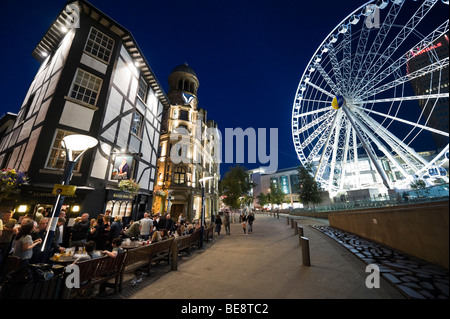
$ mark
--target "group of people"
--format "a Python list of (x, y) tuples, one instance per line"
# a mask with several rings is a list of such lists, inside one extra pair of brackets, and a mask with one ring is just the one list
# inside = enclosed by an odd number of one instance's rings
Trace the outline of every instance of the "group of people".
[[(123, 238), (150, 240), (154, 242), (163, 240), (172, 236), (176, 237), (191, 234), (196, 230), (200, 229), (200, 223), (187, 221), (180, 215), (177, 221), (173, 221), (170, 214), (153, 214), (149, 211), (145, 212), (143, 217), (137, 221), (130, 220), (128, 224), (124, 225), (120, 216), (111, 217), (111, 210), (106, 210), (104, 214), (100, 214), (95, 218), (89, 219), (89, 214), (85, 213), (76, 218), (72, 227), (68, 227), (66, 221), (66, 212), (62, 209), (59, 215), (56, 227), (51, 243), (47, 244), (50, 249), (42, 249), (49, 227), (50, 219), (43, 214), (43, 209), (39, 209), (34, 215), (26, 215), (21, 221), (20, 225), (16, 227), (17, 221), (12, 218), (14, 212), (10, 211), (5, 212), (0, 220), (0, 272), (9, 254), (21, 258), (22, 264), (39, 263), (47, 263), (53, 255), (71, 247), (84, 247), (87, 253), (87, 257), (94, 258), (99, 257), (99, 251), (109, 255), (114, 256), (121, 251), (120, 245)], [(220, 215), (214, 216), (215, 232), (220, 235), (222, 225), (225, 225), (226, 234), (230, 236), (230, 213), (226, 212), (222, 219)], [(244, 235), (247, 231), (251, 235), (254, 217), (253, 212), (247, 215), (243, 214), (240, 217), (243, 227)]]
[(61, 246), (62, 242), (62, 229), (66, 223), (65, 215), (65, 211), (62, 210), (57, 222), (53, 238), (49, 239), (48, 249), (42, 249), (42, 245), (46, 242), (47, 234), (49, 226), (49, 218), (44, 216), (43, 209), (39, 209), (35, 215), (26, 215), (17, 227), (17, 220), (13, 218), (13, 211), (7, 211), (3, 213), (0, 223), (0, 273), (6, 261), (7, 257), (11, 254), (16, 257), (20, 258), (22, 266), (31, 263), (42, 263), (47, 262), (51, 255), (63, 249)]
[[(227, 235), (230, 235), (230, 213), (226, 210), (224, 217), (224, 221), (222, 222), (220, 215), (217, 215), (215, 219), (215, 231), (219, 236), (221, 229), (223, 223), (225, 226), (225, 230)], [(251, 212), (247, 215), (246, 216), (243, 212), (240, 216), (240, 222), (242, 223), (243, 229), (244, 234), (251, 234), (253, 229), (253, 223), (255, 219), (253, 212)]]

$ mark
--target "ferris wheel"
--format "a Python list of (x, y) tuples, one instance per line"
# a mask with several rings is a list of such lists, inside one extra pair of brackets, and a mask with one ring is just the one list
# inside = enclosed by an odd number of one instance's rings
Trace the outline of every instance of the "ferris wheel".
[(448, 1), (378, 0), (365, 3), (340, 22), (320, 44), (305, 69), (298, 86), (293, 104), (292, 119), (292, 137), (297, 155), (302, 165), (311, 164), (317, 181), (332, 194), (345, 190), (378, 187), (390, 189), (398, 188), (425, 174), (429, 168), (448, 153), (449, 55), (449, 30)]

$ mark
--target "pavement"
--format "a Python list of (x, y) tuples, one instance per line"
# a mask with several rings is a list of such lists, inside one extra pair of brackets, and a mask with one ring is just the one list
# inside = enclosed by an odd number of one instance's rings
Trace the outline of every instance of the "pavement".
[(244, 234), (240, 223), (231, 224), (231, 235), (226, 235), (223, 225), (220, 236), (215, 235), (215, 241), (207, 244), (204, 250), (196, 249), (190, 256), (180, 258), (177, 271), (169, 271), (167, 266), (153, 267), (154, 271), (147, 279), (135, 286), (125, 286), (123, 292), (112, 296), (108, 299), (236, 299), (244, 300), (249, 299), (406, 299), (392, 284), (380, 277), (380, 288), (368, 288), (365, 281), (371, 273), (365, 271), (366, 265), (347, 249), (323, 233), (310, 226), (314, 225), (327, 224), (327, 220), (304, 218), (298, 220), (298, 224), (304, 227), (304, 236), (309, 238), (310, 266), (304, 266), (302, 262), (302, 252), (298, 236), (287, 222), (285, 217), (276, 218), (267, 215), (257, 214), (252, 234)]

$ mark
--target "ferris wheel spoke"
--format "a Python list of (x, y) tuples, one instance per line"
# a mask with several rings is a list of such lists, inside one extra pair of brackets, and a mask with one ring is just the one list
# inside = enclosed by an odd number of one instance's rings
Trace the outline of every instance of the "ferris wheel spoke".
[[(385, 79), (389, 76), (395, 73), (400, 71), (414, 56), (414, 54), (409, 54), (405, 55), (401, 55), (401, 57), (391, 64), (385, 69), (371, 79), (367, 81), (365, 85), (358, 90), (355, 94), (356, 96), (363, 92), (368, 88), (375, 87)], [(423, 39), (414, 45), (410, 51), (411, 53), (416, 48), (427, 47), (441, 37), (447, 34), (449, 30), (449, 20), (445, 21), (445, 22)]]
[(315, 89), (332, 98), (332, 99), (336, 96), (331, 93), (325, 90), (319, 86), (313, 83), (309, 82), (307, 84)]
[(447, 98), (449, 97), (449, 93), (437, 93), (439, 94), (419, 95), (409, 96), (393, 98), (380, 99), (372, 100), (366, 100), (361, 102), (369, 104), (376, 103), (396, 102), (398, 101), (417, 100), (434, 99), (443, 98)]
[(300, 134), (306, 131), (316, 125), (334, 115), (334, 112), (329, 112), (324, 114), (312, 121), (311, 121), (307, 124), (302, 126), (301, 128), (294, 132), (294, 134)]
[(403, 1), (401, 4), (396, 5), (392, 5), (389, 10), (384, 21), (378, 31), (370, 49), (367, 52), (367, 56), (364, 60), (363, 67), (360, 69), (364, 71), (362, 78), (359, 78), (359, 73), (355, 80), (354, 84), (356, 84), (352, 93), (354, 94), (355, 91), (358, 91), (358, 88), (363, 84), (366, 77), (366, 71), (370, 70), (375, 60), (376, 59), (383, 44), (387, 38), (388, 34), (396, 19), (403, 5)]
[[(363, 62), (364, 62), (366, 58), (365, 53), (366, 55), (366, 47), (369, 39), (370, 29), (368, 28), (362, 28), (358, 42), (353, 65), (352, 64), (351, 76), (352, 82), (349, 88), (353, 88), (359, 79), (359, 75), (362, 69)], [(353, 89), (352, 90), (351, 94), (353, 91)]]
[[(415, 172), (419, 170), (422, 165), (428, 162), (424, 159), (411, 148), (405, 144), (403, 142), (365, 113), (355, 108), (355, 112), (366, 125), (370, 128), (372, 132), (376, 132), (379, 137), (391, 148), (391, 152), (395, 150), (395, 151), (409, 167)], [(396, 165), (398, 169), (402, 169), (402, 165), (394, 158), (395, 162), (392, 162)]]
[(343, 39), (343, 55), (342, 64), (343, 86), (343, 90), (347, 95), (348, 93), (350, 88), (349, 83), (350, 79), (349, 77), (351, 73), (351, 59), (352, 49), (351, 51), (352, 45), (351, 47), (352, 39), (352, 29), (350, 24), (347, 28), (347, 30), (344, 34)]
[(341, 116), (339, 117), (335, 127), (334, 134), (334, 139), (333, 144), (331, 150), (331, 159), (330, 168), (329, 185), (334, 185), (334, 177), (336, 166), (337, 159), (338, 155), (338, 151), (340, 134), (343, 117), (342, 114), (344, 113), (340, 112)]
[(345, 165), (342, 165), (340, 175), (341, 173), (339, 188), (339, 190), (342, 190), (344, 185), (344, 179), (346, 171), (346, 164), (348, 160), (348, 156), (349, 150), (351, 147), (350, 143), (351, 131), (351, 125), (347, 120), (345, 124), (346, 125), (345, 136), (344, 148), (343, 155), (343, 159), (342, 163)]
[(294, 118), (298, 118), (307, 116), (315, 114), (322, 112), (326, 112), (332, 110), (333, 110), (332, 106), (327, 106), (329, 107), (326, 107), (311, 111), (303, 113), (300, 113), (296, 115), (294, 115)]
[(367, 71), (363, 79), (360, 83), (364, 83), (366, 78), (373, 78), (381, 69), (384, 65), (392, 56), (398, 49), (403, 42), (413, 33), (416, 27), (429, 12), (432, 8), (438, 1), (424, 1), (420, 7), (394, 38), (392, 42), (388, 45), (386, 49), (379, 57), (371, 66)]
[(320, 65), (319, 63), (315, 65), (316, 68), (324, 79), (333, 92), (337, 95), (338, 94), (342, 94), (341, 90), (340, 90), (330, 77), (327, 72), (323, 69), (322, 65)]
[[(334, 44), (329, 43), (328, 48), (329, 48), (328, 55), (332, 64), (333, 74), (336, 80), (336, 83), (344, 83), (343, 81), (342, 74), (339, 62), (336, 55), (336, 51), (333, 45)], [(342, 92), (344, 88), (342, 86), (339, 91)]]
[[(303, 143), (299, 146), (303, 149), (306, 148), (309, 144), (319, 136), (321, 135), (324, 130), (330, 127), (331, 123), (330, 118), (329, 118), (321, 124), (313, 133), (309, 135), (307, 139), (305, 139)], [(316, 147), (318, 143), (319, 144), (318, 142), (316, 145)], [(310, 154), (311, 155), (312, 151)]]
[[(395, 163), (395, 159), (390, 152), (368, 128), (362, 123), (360, 119), (351, 112), (349, 108), (343, 107), (344, 111), (357, 134), (359, 139), (363, 145), (363, 146), (373, 163), (380, 176), (382, 177), (384, 185), (388, 188), (390, 188), (388, 179), (380, 163), (378, 158), (374, 152), (370, 150), (368, 146), (370, 143), (366, 140), (358, 129), (358, 128), (365, 133), (365, 137), (366, 136), (377, 146), (378, 150), (382, 152), (391, 162)], [(399, 169), (404, 173), (404, 169), (400, 165)], [(410, 175), (405, 173), (405, 176)]]
[(386, 84), (369, 91), (365, 93), (361, 94), (360, 98), (364, 100), (368, 97), (373, 96), (380, 93), (395, 87), (411, 81), (412, 80), (421, 77), (425, 75), (432, 74), (441, 70), (449, 65), (449, 56), (443, 59), (432, 64), (426, 66), (416, 71), (394, 80)]
[[(317, 156), (319, 152), (322, 148), (325, 143), (325, 149), (327, 144), (329, 140), (330, 132), (334, 127), (337, 118), (339, 113), (334, 112), (335, 116), (331, 117), (324, 121), (322, 125), (319, 128), (321, 129), (321, 133), (320, 137), (318, 141), (314, 146), (307, 159), (311, 162), (314, 161)], [(315, 135), (315, 131), (311, 136)], [(316, 139), (317, 135), (313, 137)], [(322, 154), (321, 159), (323, 156)]]
[(428, 126), (422, 125), (418, 123), (402, 119), (403, 118), (396, 117), (383, 113), (368, 109), (363, 109), (359, 107), (356, 106), (356, 108), (359, 108), (367, 112), (375, 114), (391, 119), (413, 126), (417, 128), (423, 129), (431, 132), (434, 133), (448, 137), (449, 137), (449, 133), (444, 131), (439, 130)]

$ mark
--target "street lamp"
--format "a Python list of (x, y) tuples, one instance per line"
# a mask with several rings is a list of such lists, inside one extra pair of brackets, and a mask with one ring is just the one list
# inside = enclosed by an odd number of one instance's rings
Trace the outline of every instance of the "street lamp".
[(201, 233), (200, 248), (203, 249), (204, 247), (204, 229), (205, 209), (205, 181), (214, 178), (211, 176), (209, 177), (205, 177), (199, 180), (200, 184), (201, 182), (202, 190), (202, 195), (201, 214)]
[[(98, 143), (98, 139), (85, 135), (75, 134), (73, 135), (69, 135), (63, 138), (62, 142), (64, 146), (66, 155), (67, 163), (63, 175), (61, 185), (68, 185), (71, 179), (74, 166), (84, 153), (88, 149), (95, 147)], [(65, 195), (58, 194), (52, 214), (51, 219), (51, 224), (44, 240), (41, 251), (49, 253), (50, 248), (56, 227), (59, 214), (65, 198)], [(73, 160), (73, 152), (79, 152), (82, 152)]]

